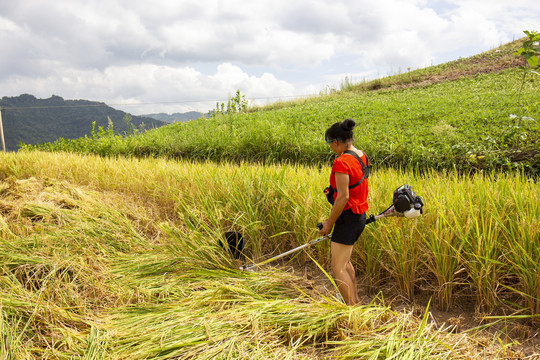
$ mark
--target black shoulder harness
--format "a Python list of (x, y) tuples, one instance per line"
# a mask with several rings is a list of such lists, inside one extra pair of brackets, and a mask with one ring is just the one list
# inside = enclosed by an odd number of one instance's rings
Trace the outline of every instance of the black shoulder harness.
[(361, 164), (362, 168), (363, 175), (361, 179), (356, 183), (352, 185), (349, 185), (349, 189), (351, 189), (359, 185), (363, 182), (363, 180), (368, 178), (371, 166), (369, 164), (369, 160), (367, 156), (368, 155), (364, 153), (364, 154), (366, 158), (366, 164), (364, 164), (360, 157), (354, 152), (350, 150), (346, 150), (343, 154), (348, 154), (354, 156), (358, 161)]
[[(369, 160), (366, 154), (364, 153), (366, 157), (366, 164), (364, 164), (359, 156), (355, 152), (347, 150), (343, 153), (349, 154), (355, 157), (361, 165), (363, 174), (362, 178), (356, 183), (348, 186), (350, 187), (347, 188), (351, 189), (361, 184), (363, 180), (368, 178), (371, 166), (369, 164)], [(329, 186), (323, 189), (329, 203), (333, 205), (334, 201), (333, 195), (338, 191), (330, 186)]]

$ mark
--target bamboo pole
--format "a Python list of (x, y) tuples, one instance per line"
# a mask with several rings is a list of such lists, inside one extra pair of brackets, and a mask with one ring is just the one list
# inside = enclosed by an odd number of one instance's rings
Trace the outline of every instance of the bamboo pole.
[(6, 151), (5, 144), (4, 133), (3, 129), (2, 116), (2, 107), (0, 107), (0, 136), (2, 144), (2, 149), (4, 153)]

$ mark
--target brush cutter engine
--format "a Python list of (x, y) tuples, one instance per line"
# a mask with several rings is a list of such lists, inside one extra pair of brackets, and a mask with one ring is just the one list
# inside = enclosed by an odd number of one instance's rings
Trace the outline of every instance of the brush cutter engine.
[(415, 218), (421, 215), (423, 211), (424, 204), (422, 198), (418, 196), (414, 193), (409, 185), (405, 184), (395, 189), (393, 196), (393, 204), (395, 211), (402, 214), (408, 219)]

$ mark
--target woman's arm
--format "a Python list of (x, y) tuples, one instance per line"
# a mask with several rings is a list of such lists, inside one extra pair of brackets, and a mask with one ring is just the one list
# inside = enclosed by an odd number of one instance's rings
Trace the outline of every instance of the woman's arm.
[(323, 225), (322, 229), (319, 232), (320, 235), (325, 236), (331, 232), (334, 225), (338, 218), (341, 214), (347, 203), (349, 199), (349, 175), (344, 173), (337, 173), (337, 172), (333, 175), (335, 176), (337, 191), (337, 196), (336, 198), (328, 219), (322, 223)]

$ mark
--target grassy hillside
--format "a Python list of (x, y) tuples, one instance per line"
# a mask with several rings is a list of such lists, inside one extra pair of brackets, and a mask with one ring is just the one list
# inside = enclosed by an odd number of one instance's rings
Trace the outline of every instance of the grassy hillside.
[[(540, 216), (538, 184), (517, 175), (464, 177), (375, 170), (371, 178), (370, 212), (382, 211), (390, 201), (392, 188), (407, 180), (426, 201), (426, 214), (418, 220), (392, 218), (369, 225), (352, 258), (361, 275), (362, 306), (348, 307), (338, 302), (331, 279), (324, 276), (329, 266), (328, 244), (323, 242), (293, 256), (252, 273), (238, 270), (240, 264), (282, 252), (316, 237), (314, 226), (329, 210), (320, 189), (329, 174), (308, 166), (198, 163), (155, 159), (116, 159), (61, 153), (28, 152), (0, 154), (0, 357), (23, 359), (54, 358), (121, 359), (263, 359), (387, 358), (488, 359), (532, 355), (540, 308), (538, 289)], [(247, 258), (235, 260), (218, 243), (229, 229), (245, 234)], [(489, 322), (494, 333), (460, 331)], [(383, 289), (396, 288), (390, 297)]]
[(170, 125), (140, 135), (128, 137), (105, 137), (93, 140), (61, 141), (36, 147), (43, 150), (64, 150), (105, 155), (163, 156), (177, 158), (239, 161), (284, 162), (315, 164), (328, 161), (330, 157), (322, 138), (325, 129), (334, 122), (349, 118), (357, 119), (356, 145), (366, 151), (375, 166), (414, 169), (460, 170), (466, 172), (478, 170), (523, 169), (526, 173), (534, 175), (540, 171), (540, 110), (538, 94), (540, 77), (530, 75), (524, 79), (522, 70), (515, 66), (523, 61), (511, 54), (520, 46), (518, 41), (474, 57), (356, 85), (348, 84), (343, 90), (317, 97), (290, 103), (281, 103), (241, 114), (227, 115)]
[(193, 111), (183, 113), (178, 113), (168, 114), (162, 113), (146, 114), (141, 116), (147, 117), (169, 123), (187, 121), (194, 120), (200, 117), (206, 116), (209, 114), (203, 114), (199, 112)]

